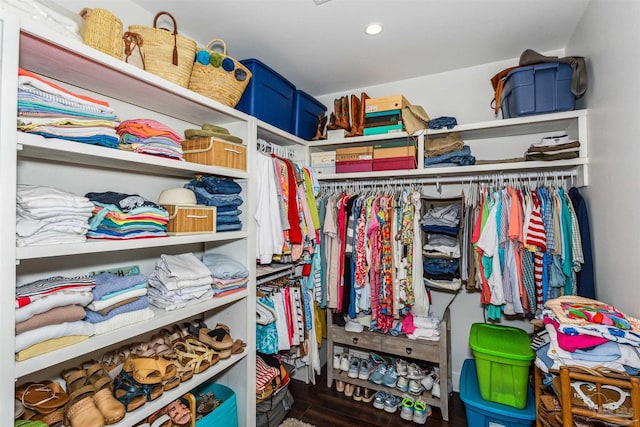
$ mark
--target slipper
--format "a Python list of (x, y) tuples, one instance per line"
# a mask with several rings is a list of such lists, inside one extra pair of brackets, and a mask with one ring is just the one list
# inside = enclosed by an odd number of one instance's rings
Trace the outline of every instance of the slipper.
[(220, 323), (215, 329), (211, 330), (207, 328), (200, 328), (198, 340), (202, 342), (217, 350), (227, 350), (232, 347), (234, 342), (227, 329), (224, 328), (224, 324), (220, 328)]

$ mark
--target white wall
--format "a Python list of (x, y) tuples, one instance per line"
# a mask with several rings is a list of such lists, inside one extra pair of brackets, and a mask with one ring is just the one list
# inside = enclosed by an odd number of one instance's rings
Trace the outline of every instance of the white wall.
[(568, 54), (582, 55), (587, 58), (590, 83), (584, 102), (589, 111), (589, 131), (590, 186), (581, 191), (588, 202), (594, 252), (597, 299), (612, 304), (629, 315), (640, 316), (639, 298), (640, 294), (635, 268), (638, 264), (640, 228), (640, 200), (638, 196), (640, 145), (640, 100), (640, 86), (638, 76), (640, 65), (640, 2), (633, 0), (592, 0), (566, 48)]
[[(491, 77), (503, 69), (517, 65), (519, 58), (481, 65), (462, 69), (374, 86), (359, 88), (355, 88), (350, 91), (324, 95), (316, 97), (328, 107), (328, 113), (333, 112), (333, 100), (343, 95), (352, 93), (358, 96), (363, 91), (372, 98), (396, 94), (404, 94), (408, 101), (414, 104), (423, 106), (431, 118), (443, 116), (451, 116), (456, 117), (458, 123), (471, 123), (494, 120), (495, 116), (490, 104), (493, 98), (493, 89), (490, 81)], [(560, 50), (548, 52), (541, 52), (547, 55), (556, 55), (563, 56), (564, 52)]]

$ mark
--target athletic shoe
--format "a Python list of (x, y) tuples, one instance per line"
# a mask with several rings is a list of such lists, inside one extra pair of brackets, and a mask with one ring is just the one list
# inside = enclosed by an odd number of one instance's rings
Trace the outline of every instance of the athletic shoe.
[(387, 369), (386, 365), (382, 364), (378, 365), (368, 380), (376, 384), (381, 384), (383, 378), (386, 373)]
[(436, 376), (433, 385), (431, 392), (432, 393), (432, 397), (437, 398), (439, 399), (441, 395), (440, 384), (440, 380), (439, 376)]
[(414, 363), (410, 363), (407, 368), (407, 375), (408, 379), (415, 379), (419, 380), (425, 377), (426, 375), (423, 369), (418, 366), (418, 365)]
[(427, 391), (431, 390), (433, 386), (435, 380), (438, 376), (439, 372), (438, 373), (438, 368), (434, 368), (434, 370), (428, 375), (421, 380), (421, 383)]
[(347, 353), (343, 353), (340, 357), (340, 362), (339, 367), (340, 371), (348, 372), (349, 368), (349, 356)]
[(374, 399), (375, 393), (375, 391), (371, 389), (365, 387), (362, 396), (362, 401), (366, 403), (370, 403)]
[(362, 399), (362, 389), (360, 386), (356, 386), (355, 390), (353, 394), (353, 399), (356, 401), (361, 401)]
[(382, 391), (378, 391), (377, 393), (376, 391), (373, 401), (373, 406), (378, 409), (384, 409), (384, 403), (387, 398), (388, 394), (386, 392)]
[(333, 368), (335, 369), (339, 369), (340, 367), (340, 363), (341, 355), (339, 354), (335, 354), (333, 357)]
[(350, 397), (353, 395), (355, 387), (353, 384), (346, 383), (345, 386), (344, 392), (345, 396)]
[(398, 407), (401, 403), (401, 399), (399, 397), (389, 394), (388, 393), (387, 397), (384, 402), (384, 411), (390, 413), (395, 413)]
[(408, 389), (409, 393), (416, 395), (422, 394), (423, 388), (420, 382), (416, 380), (409, 380), (408, 385)]
[(340, 393), (344, 392), (345, 386), (345, 385), (344, 381), (340, 380), (336, 380), (336, 391), (340, 392)]
[(364, 380), (368, 380), (371, 375), (375, 369), (375, 365), (372, 359), (362, 359), (360, 365), (359, 373), (358, 374), (358, 378)]
[(400, 391), (404, 392), (408, 391), (409, 384), (409, 380), (407, 380), (407, 378), (403, 376), (399, 376), (397, 381), (396, 388)]
[(421, 398), (418, 398), (414, 403), (413, 422), (420, 424), (426, 424), (427, 418), (431, 415), (432, 411), (431, 407)]
[(350, 361), (348, 372), (348, 377), (353, 378), (358, 378), (359, 371), (360, 367), (360, 363), (361, 359), (357, 357), (353, 356)]
[(408, 362), (402, 359), (397, 359), (395, 364), (396, 370), (398, 376), (407, 376)]
[(392, 365), (387, 368), (385, 373), (381, 381), (383, 385), (391, 388), (395, 388), (397, 383), (398, 378), (396, 370), (394, 365)]
[(408, 396), (404, 396), (401, 403), (402, 404), (401, 409), (400, 417), (405, 420), (412, 421), (414, 414), (414, 403), (415, 403), (414, 399)]

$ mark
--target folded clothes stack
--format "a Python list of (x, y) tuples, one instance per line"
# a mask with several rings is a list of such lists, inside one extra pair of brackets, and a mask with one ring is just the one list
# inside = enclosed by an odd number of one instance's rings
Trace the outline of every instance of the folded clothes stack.
[(16, 246), (43, 245), (73, 243), (84, 243), (89, 229), (88, 221), (92, 214), (94, 207), (93, 203), (87, 198), (54, 188), (44, 186), (18, 185), (16, 197)]
[(442, 137), (425, 139), (424, 160), (424, 167), (439, 167), (458, 166), (471, 165), (475, 164), (476, 159), (471, 153), (470, 147), (464, 144), (463, 140), (457, 133), (453, 132)]
[(198, 176), (183, 186), (191, 190), (195, 193), (198, 204), (216, 207), (216, 232), (239, 230), (243, 227), (239, 216), (242, 212), (239, 207), (244, 202), (240, 195), (241, 189), (240, 185), (231, 179), (208, 176)]
[(18, 73), (18, 130), (40, 135), (46, 138), (54, 138), (113, 148), (118, 148), (118, 138), (115, 128), (119, 119), (108, 102), (71, 92), (26, 70), (19, 68)]
[(117, 127), (116, 131), (120, 138), (119, 149), (174, 159), (179, 160), (183, 160), (182, 139), (178, 133), (164, 124), (151, 119), (135, 119), (122, 121)]
[(68, 277), (56, 276), (22, 285), (16, 288), (15, 339), (16, 360), (23, 360), (83, 341), (94, 334), (94, 325), (84, 320), (86, 315), (85, 307), (93, 300), (92, 291), (97, 284), (92, 277)]
[(233, 293), (247, 287), (249, 272), (245, 265), (226, 255), (215, 253), (210, 253), (203, 256), (203, 262), (210, 272), (213, 278), (213, 289), (214, 295), (219, 297)]
[(560, 135), (556, 136), (543, 137), (540, 142), (531, 145), (525, 153), (525, 159), (528, 160), (548, 161), (557, 160), (571, 159), (579, 157), (580, 146), (580, 142), (576, 140), (571, 140), (568, 135)]
[(161, 255), (154, 270), (149, 276), (149, 299), (152, 304), (166, 310), (174, 310), (209, 299), (214, 295), (211, 288), (212, 277), (208, 268), (192, 252), (178, 255)]
[(169, 217), (168, 212), (161, 206), (136, 194), (128, 194), (108, 191), (106, 192), (92, 192), (84, 195), (95, 205), (93, 215), (89, 221), (90, 229), (87, 233), (87, 237), (95, 239), (112, 239), (121, 240), (138, 238), (161, 237), (167, 236), (166, 227)]
[(146, 275), (140, 273), (136, 266), (121, 274), (113, 272), (102, 272), (93, 276), (96, 285), (92, 291), (93, 295), (93, 301), (87, 308), (86, 320), (94, 325), (96, 335), (103, 334), (136, 323), (148, 320), (155, 315), (149, 308), (149, 302), (147, 298), (148, 281)]

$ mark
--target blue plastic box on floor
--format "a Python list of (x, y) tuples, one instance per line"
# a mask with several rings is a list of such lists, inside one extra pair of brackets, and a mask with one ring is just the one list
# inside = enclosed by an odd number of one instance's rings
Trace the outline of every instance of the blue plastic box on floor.
[(469, 426), (480, 427), (530, 427), (534, 425), (536, 418), (536, 410), (533, 392), (529, 386), (528, 390), (526, 404), (523, 409), (518, 409), (512, 406), (502, 404), (488, 401), (483, 399), (480, 393), (476, 369), (476, 364), (474, 359), (467, 359), (463, 364), (460, 380), (460, 399), (465, 403), (466, 414)]

